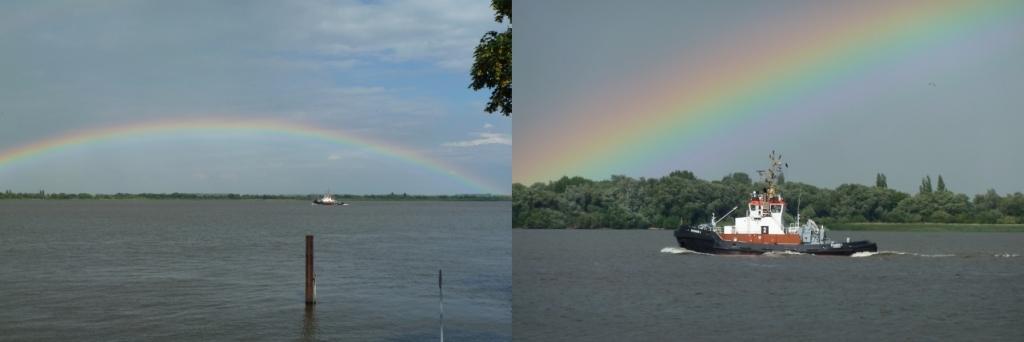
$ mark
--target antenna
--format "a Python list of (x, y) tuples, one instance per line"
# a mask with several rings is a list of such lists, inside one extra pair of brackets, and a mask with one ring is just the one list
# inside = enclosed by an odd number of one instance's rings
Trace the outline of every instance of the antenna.
[(799, 227), (800, 217), (800, 207), (802, 195), (802, 192), (800, 192), (800, 193), (798, 196), (798, 209), (797, 211), (796, 222)]

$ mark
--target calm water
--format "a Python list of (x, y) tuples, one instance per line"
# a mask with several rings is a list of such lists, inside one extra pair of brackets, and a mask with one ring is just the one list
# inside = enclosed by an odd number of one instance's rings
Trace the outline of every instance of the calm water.
[(677, 248), (671, 231), (631, 231), (517, 230), (513, 230), (513, 337), (522, 341), (669, 340), (795, 340), (799, 341), (984, 340), (1022, 341), (1024, 330), (1024, 233), (831, 232), (831, 239), (868, 239), (878, 243), (880, 253), (864, 257), (823, 257), (804, 255), (785, 255), (750, 257), (727, 257), (687, 253)]
[[(302, 201), (0, 201), (0, 340), (87, 340), (116, 341), (263, 340), (436, 341), (439, 335), (437, 269), (444, 269), (444, 336), (450, 340), (505, 341), (511, 340), (511, 208), (509, 202), (358, 202), (350, 206), (312, 206)], [(314, 234), (318, 303), (314, 308), (304, 305), (305, 236)]]

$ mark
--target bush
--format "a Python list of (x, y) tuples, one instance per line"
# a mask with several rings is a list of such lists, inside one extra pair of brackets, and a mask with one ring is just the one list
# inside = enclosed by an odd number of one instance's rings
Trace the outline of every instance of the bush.
[(978, 223), (989, 224), (993, 224), (997, 223), (997, 220), (1003, 216), (997, 209), (991, 209), (991, 210), (979, 212), (975, 218), (975, 222)]
[(904, 211), (899, 209), (888, 212), (883, 216), (882, 220), (887, 222), (902, 223), (906, 223), (911, 221), (912, 217)]
[(546, 208), (533, 209), (529, 216), (525, 221), (524, 226), (527, 228), (548, 228), (561, 229), (566, 228), (566, 222), (564, 214), (554, 210)]
[(567, 228), (578, 229), (584, 229), (599, 228), (600, 222), (601, 213), (579, 213), (569, 221)]
[(861, 223), (869, 221), (862, 215), (857, 214), (859, 215), (854, 215), (845, 217), (839, 222), (846, 223)]
[(929, 222), (940, 223), (953, 223), (956, 221), (954, 216), (942, 210), (938, 210), (931, 214), (929, 218)]

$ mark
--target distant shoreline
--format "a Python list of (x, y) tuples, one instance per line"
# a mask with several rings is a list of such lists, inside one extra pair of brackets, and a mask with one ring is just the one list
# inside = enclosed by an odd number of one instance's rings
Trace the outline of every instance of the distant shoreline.
[[(14, 193), (9, 191), (0, 193), (0, 200), (153, 200), (297, 200), (312, 201), (323, 196), (318, 194), (298, 195), (237, 194), (231, 193), (224, 194), (164, 193), (150, 193), (128, 194), (124, 193), (110, 194), (95, 194), (81, 193), (77, 194), (55, 193)], [(450, 195), (419, 195), (393, 194), (379, 195), (358, 195), (344, 194), (331, 196), (336, 200), (343, 201), (511, 201), (511, 195), (472, 194)]]

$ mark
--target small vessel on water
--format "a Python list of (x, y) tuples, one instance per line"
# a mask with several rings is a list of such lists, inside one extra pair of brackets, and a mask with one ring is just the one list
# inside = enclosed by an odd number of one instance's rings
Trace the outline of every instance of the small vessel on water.
[(329, 188), (327, 192), (322, 198), (316, 199), (313, 201), (313, 205), (348, 205), (343, 202), (336, 202), (330, 195), (329, 190)]
[(713, 213), (711, 222), (694, 227), (681, 224), (674, 233), (679, 246), (693, 251), (712, 254), (757, 255), (772, 252), (784, 252), (823, 255), (843, 255), (848, 256), (858, 252), (877, 252), (877, 244), (866, 240), (850, 242), (836, 242), (827, 238), (824, 227), (820, 227), (812, 220), (808, 219), (805, 225), (799, 226), (799, 212), (796, 219), (797, 223), (785, 227), (783, 214), (786, 204), (782, 196), (775, 188), (776, 177), (781, 173), (783, 164), (773, 151), (771, 157), (771, 167), (766, 171), (759, 171), (762, 178), (769, 186), (760, 193), (753, 191), (750, 198), (746, 217), (736, 217), (734, 225), (721, 227), (716, 226), (721, 219), (716, 220)]

